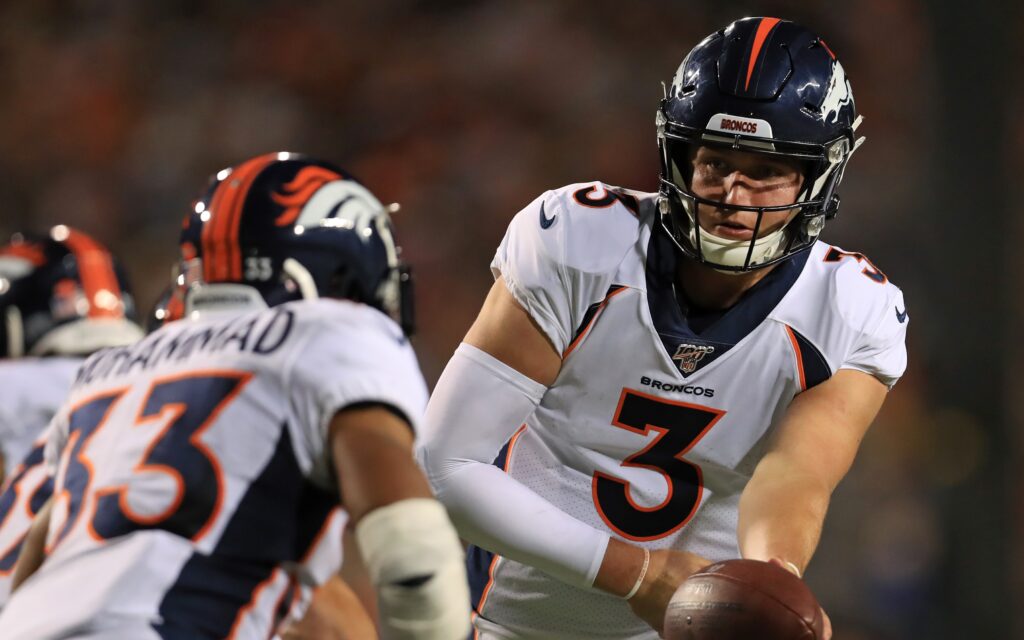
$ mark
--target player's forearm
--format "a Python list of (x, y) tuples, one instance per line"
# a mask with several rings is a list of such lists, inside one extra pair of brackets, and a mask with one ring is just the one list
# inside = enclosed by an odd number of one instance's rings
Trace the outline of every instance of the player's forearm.
[(438, 382), (427, 408), (418, 455), (438, 499), (446, 506), (461, 537), (489, 551), (538, 568), (559, 579), (578, 586), (592, 586), (608, 543), (608, 535), (570, 516), (493, 464), (503, 449), (506, 462), (514, 465), (516, 452), (513, 435), (536, 408), (547, 388), (478, 348), (465, 343), (459, 346)]
[(794, 564), (802, 574), (817, 546), (830, 498), (830, 488), (813, 475), (788, 467), (784, 460), (771, 460), (766, 458), (758, 468), (741, 497), (737, 532), (742, 557), (767, 561), (775, 557)]
[(461, 537), (470, 542), (504, 557), (538, 568), (565, 582), (579, 586), (592, 586), (608, 543), (609, 535), (593, 528), (565, 513), (537, 494), (492, 465), (470, 464), (455, 472), (447, 481), (435, 486), (438, 498), (446, 507)]

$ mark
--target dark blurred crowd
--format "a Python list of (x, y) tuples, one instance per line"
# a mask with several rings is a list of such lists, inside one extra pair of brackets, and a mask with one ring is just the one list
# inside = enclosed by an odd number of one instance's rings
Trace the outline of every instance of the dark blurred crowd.
[(658, 169), (653, 121), (657, 102), (685, 52), (707, 33), (742, 15), (772, 12), (802, 22), (824, 35), (847, 69), (868, 141), (852, 160), (843, 185), (843, 212), (823, 233), (827, 241), (865, 253), (905, 291), (910, 311), (910, 368), (888, 401), (851, 475), (840, 489), (809, 579), (835, 620), (839, 639), (943, 637), (946, 612), (935, 602), (943, 560), (954, 551), (943, 527), (945, 491), (967, 481), (993, 452), (983, 427), (971, 413), (931, 393), (929, 377), (938, 327), (928, 319), (941, 310), (942, 297), (907, 253), (915, 219), (927, 214), (916, 196), (931, 180), (936, 104), (940, 98), (930, 31), (916, 0), (858, 0), (848, 3), (771, 2), (767, 3), (566, 1), (558, 2), (397, 1), (288, 2), (284, 0), (122, 2), (37, 0), (0, 5), (0, 187), (6, 197), (0, 233), (65, 223), (79, 227), (111, 246), (131, 271), (142, 309), (152, 302), (169, 278), (182, 216), (211, 173), (257, 153), (278, 150), (303, 151), (347, 167), (383, 199), (403, 205), (395, 220), (401, 244), (417, 275), (419, 334), (415, 342), (427, 379), (434, 380), (471, 321), (491, 280), (488, 263), (510, 217), (545, 189), (595, 179), (641, 190), (655, 189)]

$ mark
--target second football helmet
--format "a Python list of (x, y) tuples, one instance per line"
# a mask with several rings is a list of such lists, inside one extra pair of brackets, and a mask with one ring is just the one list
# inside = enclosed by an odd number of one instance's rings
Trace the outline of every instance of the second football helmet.
[(0, 357), (60, 355), (86, 355), (101, 348), (130, 344), (142, 336), (143, 332), (135, 320), (135, 304), (122, 268), (106, 248), (85, 233), (60, 224), (52, 228), (47, 236), (15, 234), (10, 243), (0, 249)]
[[(822, 39), (799, 24), (775, 18), (744, 18), (707, 37), (686, 56), (676, 73), (656, 116), (662, 169), (659, 207), (664, 227), (683, 254), (720, 270), (740, 272), (772, 265), (810, 247), (820, 234), (826, 220), (835, 217), (840, 206), (837, 191), (849, 158), (864, 139), (854, 137), (858, 123), (852, 92), (842, 66)], [(797, 161), (804, 170), (804, 182), (796, 202), (772, 207), (740, 206), (702, 198), (691, 191), (692, 156), (700, 145), (739, 150)], [(758, 228), (766, 211), (798, 211), (794, 218), (780, 230), (748, 240), (726, 240), (701, 229), (697, 219), (699, 205), (756, 212)]]
[(223, 306), (280, 304), (291, 300), (330, 297), (351, 299), (371, 305), (392, 317), (408, 334), (414, 329), (410, 270), (400, 260), (388, 211), (367, 188), (336, 166), (298, 154), (281, 152), (259, 156), (217, 173), (210, 186), (185, 217), (181, 239), (182, 283), (185, 287), (185, 315)]

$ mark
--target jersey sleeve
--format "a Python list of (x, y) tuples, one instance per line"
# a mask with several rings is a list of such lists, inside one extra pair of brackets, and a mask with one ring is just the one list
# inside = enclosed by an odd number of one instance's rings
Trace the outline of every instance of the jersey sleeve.
[[(312, 463), (311, 479), (327, 488), (334, 488), (328, 438), (330, 422), (337, 413), (349, 406), (367, 403), (383, 405), (401, 415), (416, 432), (426, 406), (427, 389), (410, 344), (397, 325), (375, 310), (364, 307), (357, 314), (327, 314), (308, 329), (311, 335), (292, 361), (285, 383), (290, 386), (292, 411), (296, 415), (304, 453)], [(327, 305), (336, 304), (355, 305), (324, 300)]]
[(891, 389), (906, 370), (907, 354), (905, 344), (906, 331), (909, 319), (902, 293), (898, 288), (890, 284), (884, 305), (875, 310), (871, 319), (850, 352), (841, 364), (840, 368), (855, 369), (872, 375)]
[[(612, 188), (599, 183), (573, 185), (541, 195), (513, 218), (491, 264), (491, 269), (495, 278), (501, 277), (513, 297), (532, 317), (559, 353), (565, 352), (591, 306), (606, 296), (619, 266), (627, 252), (635, 247), (639, 228), (636, 215), (628, 210), (620, 200), (610, 195)], [(583, 192), (605, 193), (605, 199), (588, 199), (584, 202), (602, 202), (600, 206), (583, 204), (574, 196)]]

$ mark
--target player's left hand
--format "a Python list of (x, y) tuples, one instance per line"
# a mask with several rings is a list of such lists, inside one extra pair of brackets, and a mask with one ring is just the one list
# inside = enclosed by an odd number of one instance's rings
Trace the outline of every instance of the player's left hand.
[[(822, 607), (821, 611), (823, 619), (823, 640), (831, 640), (833, 633), (830, 618)], [(791, 572), (799, 578), (803, 579), (796, 567), (790, 563), (784, 561), (780, 558), (770, 558), (770, 562)]]

